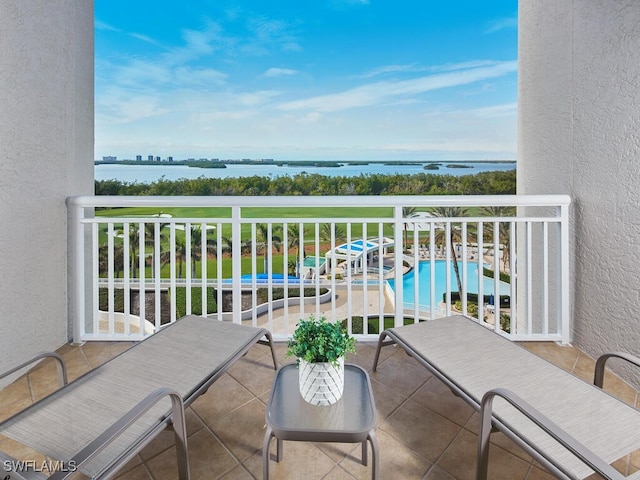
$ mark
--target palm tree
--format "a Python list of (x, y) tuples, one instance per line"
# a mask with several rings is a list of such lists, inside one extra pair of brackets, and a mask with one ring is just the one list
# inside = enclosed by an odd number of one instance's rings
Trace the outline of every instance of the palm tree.
[[(187, 246), (185, 238), (176, 238), (175, 243), (175, 258), (178, 265), (178, 271), (177, 278), (182, 279), (182, 267), (186, 260), (187, 254)], [(171, 263), (170, 252), (163, 252), (161, 255), (161, 264), (164, 265)]]
[[(192, 272), (192, 276), (196, 276), (197, 261), (206, 261), (206, 258), (202, 259), (202, 229), (201, 225), (192, 225), (190, 229), (191, 233), (191, 246)], [(205, 256), (212, 255), (217, 258), (219, 256), (216, 239), (206, 239)], [(222, 237), (223, 242), (226, 244), (222, 246), (222, 254), (226, 249), (227, 244), (230, 251), (230, 240)]]
[[(413, 214), (417, 211), (416, 207), (402, 207), (402, 214), (403, 218), (406, 218)], [(404, 245), (403, 250), (406, 250), (408, 247), (408, 224), (409, 223), (405, 222), (403, 227), (404, 239)]]
[[(455, 248), (455, 243), (462, 241), (460, 229), (452, 224), (449, 229), (449, 238), (446, 237), (446, 229), (439, 229), (435, 231), (436, 238), (436, 242), (441, 242), (446, 245), (448, 243), (451, 251), (453, 262), (453, 266), (461, 299), (463, 294), (462, 284), (457, 259)], [(436, 217), (451, 218), (460, 217), (466, 215), (466, 209), (459, 207), (433, 207), (430, 212)]]
[[(138, 223), (130, 223), (128, 233), (129, 241), (129, 251), (131, 274), (132, 278), (136, 278), (138, 265), (140, 229)], [(155, 262), (153, 262), (155, 246), (155, 223), (144, 223), (143, 233), (144, 237), (145, 255), (150, 254), (152, 259), (151, 263), (152, 271), (152, 277), (154, 276)], [(165, 233), (163, 230), (168, 224), (160, 223), (160, 245), (165, 239)], [(116, 236), (124, 237), (127, 233), (123, 229), (116, 231)]]
[(340, 225), (334, 224), (332, 229), (332, 224), (326, 223), (321, 225), (320, 230), (320, 238), (323, 242), (330, 243), (332, 238), (332, 234), (333, 232), (335, 242), (343, 241), (346, 240), (346, 235), (344, 227)]
[[(499, 222), (498, 227), (498, 232), (500, 243), (504, 246), (502, 258), (503, 261), (502, 270), (506, 272), (506, 266), (510, 259), (510, 253), (511, 247), (510, 243), (511, 239), (510, 231), (511, 227), (509, 222)], [(515, 216), (516, 212), (516, 208), (511, 206), (486, 206), (481, 209), (482, 213), (487, 216), (494, 217), (502, 217)], [(491, 236), (491, 241), (493, 241), (493, 231), (494, 225), (492, 221), (487, 227), (487, 234)], [(494, 252), (500, 253), (500, 245), (494, 245)]]
[(304, 239), (301, 237), (299, 224), (295, 223), (290, 223), (287, 228), (287, 250), (294, 248), (296, 249), (295, 258), (288, 261), (288, 270), (289, 272), (293, 271), (297, 276), (300, 271), (300, 260), (301, 246), (303, 259), (306, 258), (306, 252), (304, 249)]
[(283, 229), (281, 225), (272, 225), (271, 231), (271, 235), (269, 238), (269, 228), (267, 224), (256, 224), (256, 238), (257, 244), (262, 250), (264, 257), (264, 273), (268, 273), (268, 256), (272, 253), (267, 251), (267, 248), (270, 238), (273, 249), (274, 247), (278, 253), (281, 249), (281, 238), (276, 234)]
[[(287, 249), (296, 248), (296, 259), (300, 257), (300, 250), (304, 245), (304, 239), (301, 239), (299, 224), (295, 223), (290, 223), (292, 224), (288, 224), (287, 231)], [(306, 258), (306, 251), (302, 248), (302, 252), (303, 258)], [(304, 235), (304, 229), (303, 232)]]
[[(98, 267), (100, 276), (107, 276), (109, 266), (108, 251), (108, 244), (99, 245), (98, 256)], [(114, 245), (113, 250), (114, 274), (117, 279), (123, 270), (124, 256), (124, 250), (122, 245)]]

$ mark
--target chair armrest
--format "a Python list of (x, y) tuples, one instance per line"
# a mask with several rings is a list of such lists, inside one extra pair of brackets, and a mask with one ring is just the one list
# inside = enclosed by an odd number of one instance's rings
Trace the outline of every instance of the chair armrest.
[(43, 351), (36, 354), (31, 358), (20, 364), (15, 366), (4, 372), (0, 373), (0, 379), (4, 378), (42, 359), (50, 357), (57, 361), (58, 376), (60, 386), (64, 386), (68, 383), (67, 374), (67, 369), (66, 364), (62, 356), (54, 352)]
[[(606, 479), (615, 480), (622, 480), (626, 478), (597, 455), (520, 397), (511, 391), (503, 388), (496, 388), (485, 393), (481, 403), (481, 424), (478, 439), (478, 452), (476, 476), (476, 480), (486, 480), (488, 471), (489, 447), (489, 439), (491, 432), (493, 415), (492, 410), (493, 399), (497, 396), (502, 398), (553, 438), (579, 459)], [(569, 478), (574, 478), (559, 465), (547, 458), (532, 445), (526, 442), (523, 438), (519, 437), (533, 449), (543, 458)], [(519, 432), (513, 432), (516, 436)]]
[[(171, 400), (171, 418), (175, 435), (179, 476), (180, 480), (189, 480), (189, 471), (184, 404), (180, 394), (169, 388), (159, 388), (147, 396), (71, 459), (63, 463), (61, 469), (49, 477), (49, 480), (62, 480), (74, 476), (82, 465), (97, 455), (130, 426), (163, 398), (169, 396)], [(167, 417), (159, 422), (167, 421), (169, 417)]]
[(613, 357), (622, 359), (636, 366), (640, 367), (640, 358), (627, 353), (621, 352), (610, 352), (602, 355), (597, 359), (595, 368), (594, 379), (594, 383), (597, 387), (602, 388), (604, 381), (605, 365), (608, 359)]

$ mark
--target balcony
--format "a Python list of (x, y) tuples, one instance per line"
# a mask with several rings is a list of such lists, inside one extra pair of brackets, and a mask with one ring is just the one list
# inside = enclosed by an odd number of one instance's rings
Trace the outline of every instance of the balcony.
[[(378, 417), (377, 434), (381, 451), (380, 465), (381, 479), (470, 480), (474, 478), (478, 416), (465, 402), (458, 398), (401, 350), (391, 347), (383, 349), (383, 360), (376, 372), (371, 372), (375, 344), (359, 342), (357, 353), (348, 359), (369, 371), (374, 391)], [(261, 478), (261, 450), (264, 431), (264, 411), (274, 374), (270, 357), (265, 349), (257, 345), (187, 410), (187, 423), (192, 478), (223, 479), (242, 479)], [(285, 442), (284, 461), (271, 463), (273, 479), (370, 479), (371, 470), (359, 464), (359, 445), (349, 444)], [(122, 470), (117, 478), (138, 480), (169, 479), (178, 478), (172, 434), (167, 431), (159, 436)], [(537, 466), (530, 457), (501, 434), (494, 434), (489, 478), (511, 480), (553, 479), (551, 475)], [(57, 377), (54, 364), (39, 367), (0, 392), (0, 419), (43, 396), (55, 387)], [(88, 342), (81, 346), (68, 345), (59, 350), (69, 364), (71, 380), (130, 346), (132, 342)], [(524, 346), (586, 380), (591, 378), (595, 362), (578, 349), (549, 342), (526, 342)], [(607, 390), (631, 404), (640, 405), (638, 393), (613, 375), (604, 382)], [(43, 457), (0, 437), (0, 449), (20, 459), (38, 461)], [(640, 470), (640, 455), (636, 454), (619, 460), (615, 465), (624, 475)], [(279, 363), (284, 363), (284, 344), (279, 344), (276, 349)]]
[(551, 196), (355, 197), (73, 197), (68, 200), (69, 211), (73, 285), (71, 296), (76, 312), (73, 335), (75, 343), (98, 340), (135, 341), (183, 315), (204, 312), (211, 318), (266, 327), (281, 341), (292, 332), (299, 318), (311, 315), (343, 320), (348, 330), (362, 340), (372, 340), (386, 327), (457, 313), (473, 316), (510, 339), (569, 342), (572, 336), (569, 315), (568, 196)]

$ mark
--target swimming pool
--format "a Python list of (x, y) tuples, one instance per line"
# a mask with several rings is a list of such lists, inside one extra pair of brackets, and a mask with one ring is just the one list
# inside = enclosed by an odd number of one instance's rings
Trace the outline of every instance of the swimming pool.
[[(257, 284), (265, 284), (269, 283), (269, 274), (263, 273), (258, 273), (255, 275)], [(284, 284), (284, 274), (274, 273), (271, 276), (271, 284)], [(241, 277), (241, 283), (249, 283), (249, 284), (253, 282), (253, 274), (242, 274)], [(287, 279), (288, 284), (300, 283), (300, 278), (293, 276), (289, 275)], [(232, 283), (233, 279), (228, 278), (221, 281), (224, 283)]]
[[(418, 263), (418, 268), (412, 270), (403, 276), (403, 294), (404, 298), (403, 302), (407, 307), (415, 305), (415, 276), (417, 270), (419, 289), (419, 304), (422, 309), (429, 308), (431, 301), (431, 266), (430, 261), (423, 261)], [(446, 291), (446, 260), (435, 260), (435, 299), (436, 303), (442, 302), (443, 296)], [(478, 293), (478, 263), (469, 261), (467, 264), (467, 293)], [(494, 278), (483, 277), (483, 295), (487, 295), (494, 294)], [(453, 262), (450, 263), (451, 284), (451, 288), (454, 292), (458, 290)], [(499, 285), (500, 287), (500, 295), (510, 295), (510, 284), (501, 281)], [(395, 290), (395, 282), (393, 278), (389, 282), (391, 288)], [(458, 262), (459, 270), (462, 275), (462, 262)]]

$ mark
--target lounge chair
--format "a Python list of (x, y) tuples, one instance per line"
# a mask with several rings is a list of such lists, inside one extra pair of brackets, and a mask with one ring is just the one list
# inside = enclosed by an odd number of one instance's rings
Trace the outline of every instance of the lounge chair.
[(19, 479), (65, 479), (80, 471), (92, 479), (108, 479), (172, 422), (175, 433), (180, 480), (189, 479), (188, 454), (184, 421), (184, 408), (205, 392), (227, 369), (256, 343), (269, 344), (275, 368), (276, 359), (270, 334), (267, 330), (188, 315), (163, 329), (0, 424), (0, 433), (34, 449), (52, 459), (58, 471), (49, 477), (36, 470), (43, 470), (32, 463), (19, 463), (7, 455), (0, 454), (5, 473), (0, 478)]
[[(626, 404), (593, 385), (563, 370), (472, 320), (462, 316), (453, 316), (386, 330), (380, 334), (373, 370), (377, 368), (381, 346), (397, 344), (458, 395), (483, 414), (479, 438), (477, 479), (486, 480), (490, 432), (494, 428), (500, 430), (547, 468), (553, 474), (562, 479), (583, 479), (596, 472), (608, 479), (640, 479), (640, 471), (626, 478), (611, 467), (611, 463), (640, 448), (640, 411)], [(605, 359), (597, 361), (596, 381), (601, 385)], [(627, 356), (627, 360), (640, 366), (640, 360)]]

